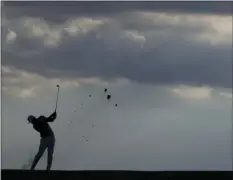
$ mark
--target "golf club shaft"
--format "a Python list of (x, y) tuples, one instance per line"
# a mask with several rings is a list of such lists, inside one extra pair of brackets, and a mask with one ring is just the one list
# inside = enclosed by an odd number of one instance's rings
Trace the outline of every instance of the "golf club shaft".
[(56, 103), (55, 112), (57, 109), (58, 98), (59, 92), (59, 86), (58, 88), (56, 101)]

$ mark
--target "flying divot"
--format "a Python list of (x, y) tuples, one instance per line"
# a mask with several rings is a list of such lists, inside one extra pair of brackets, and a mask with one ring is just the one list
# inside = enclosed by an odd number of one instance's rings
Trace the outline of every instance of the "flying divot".
[(110, 100), (111, 99), (111, 95), (107, 95), (107, 99)]
[(119, 105), (115, 104), (116, 107)]

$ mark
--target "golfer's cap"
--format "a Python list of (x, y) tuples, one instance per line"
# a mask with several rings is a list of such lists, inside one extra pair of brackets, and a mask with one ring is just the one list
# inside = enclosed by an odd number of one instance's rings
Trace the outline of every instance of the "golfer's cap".
[(35, 117), (33, 115), (29, 115), (27, 119), (30, 124)]

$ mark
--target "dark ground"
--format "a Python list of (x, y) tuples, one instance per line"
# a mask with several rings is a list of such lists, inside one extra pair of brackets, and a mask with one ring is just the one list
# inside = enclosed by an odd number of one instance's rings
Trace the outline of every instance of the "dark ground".
[(27, 180), (51, 180), (55, 179), (56, 180), (61, 179), (76, 180), (95, 180), (99, 179), (104, 180), (102, 179), (111, 180), (166, 180), (176, 180), (174, 179), (183, 180), (193, 179), (197, 180), (203, 178), (207, 179), (211, 179), (215, 178), (221, 180), (232, 180), (232, 172), (228, 171), (229, 172), (220, 171), (216, 172), (212, 171), (205, 172), (204, 171), (188, 172), (178, 172), (165, 171), (161, 172), (157, 171), (152, 172), (140, 171), (52, 171), (48, 172), (44, 171), (38, 171), (30, 172), (26, 170), (2, 170), (2, 180), (22, 180), (20, 179)]

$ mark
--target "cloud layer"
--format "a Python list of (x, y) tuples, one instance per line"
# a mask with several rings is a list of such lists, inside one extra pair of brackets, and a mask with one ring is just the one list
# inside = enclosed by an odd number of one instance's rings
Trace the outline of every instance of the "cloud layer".
[[(51, 12), (55, 13), (57, 18), (62, 18), (63, 13), (48, 6), (44, 13), (34, 15), (29, 13), (24, 9), (34, 8), (38, 8), (34, 3), (16, 4), (12, 5), (7, 4), (2, 8), (7, 10), (13, 8), (21, 13), (17, 16), (9, 16), (3, 13), (3, 29), (2, 62), (4, 66), (13, 67), (30, 72), (37, 73), (48, 78), (64, 77), (69, 78), (90, 78), (97, 77), (103, 79), (110, 79), (123, 78), (142, 83), (161, 84), (187, 84), (196, 85), (203, 84), (213, 86), (232, 87), (232, 17), (229, 15), (219, 15), (217, 10), (213, 10), (211, 14), (186, 13), (181, 7), (182, 14), (175, 7), (172, 12), (162, 8), (155, 12), (134, 8), (138, 11), (128, 11), (113, 13), (109, 16), (104, 15), (98, 16), (94, 14), (84, 15), (76, 14), (68, 17), (63, 21), (54, 22), (44, 19), (43, 15), (51, 8)], [(69, 4), (63, 11), (72, 9)], [(84, 5), (78, 8), (88, 8)], [(44, 2), (39, 4), (44, 7)]]

